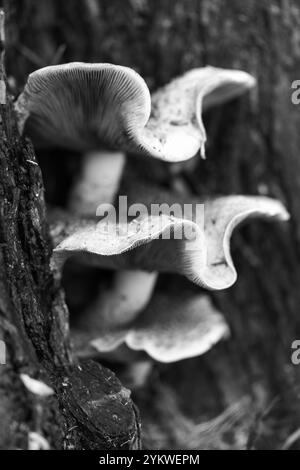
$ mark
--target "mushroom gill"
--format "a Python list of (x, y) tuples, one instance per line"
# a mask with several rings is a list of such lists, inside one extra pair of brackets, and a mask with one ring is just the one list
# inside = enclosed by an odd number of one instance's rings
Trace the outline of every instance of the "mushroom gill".
[(210, 67), (196, 68), (176, 79), (152, 95), (152, 108), (149, 89), (140, 75), (130, 68), (111, 64), (92, 64), (75, 62), (60, 65), (50, 66), (37, 70), (30, 75), (23, 91), (16, 103), (16, 109), (19, 115), (21, 129), (25, 124), (25, 130), (36, 145), (50, 145), (85, 151), (104, 149), (141, 153), (167, 161), (182, 161), (193, 157), (200, 150), (203, 155), (206, 135), (202, 119), (202, 107), (206, 109), (225, 102), (243, 93), (255, 85), (255, 79), (246, 72)]
[[(185, 204), (174, 194), (168, 193), (152, 188), (151, 194), (157, 193), (156, 199), (161, 200), (155, 215), (150, 214), (153, 207), (153, 194), (147, 202), (145, 187), (141, 187), (142, 194), (136, 196), (138, 201), (143, 201), (144, 205), (138, 204), (139, 213), (144, 206), (145, 211), (135, 219), (120, 223), (104, 220), (98, 222), (93, 219), (79, 218), (69, 218), (68, 214), (53, 217), (52, 226), (52, 233), (54, 240), (54, 260), (61, 265), (71, 256), (91, 265), (113, 269), (125, 269), (180, 273), (193, 282), (208, 289), (216, 290), (229, 288), (236, 281), (237, 275), (230, 251), (230, 241), (234, 229), (244, 222), (254, 218), (261, 218), (272, 221), (285, 221), (290, 217), (281, 202), (267, 197), (237, 195), (193, 200), (188, 214), (184, 214)], [(171, 214), (173, 207), (182, 208), (181, 217)]]

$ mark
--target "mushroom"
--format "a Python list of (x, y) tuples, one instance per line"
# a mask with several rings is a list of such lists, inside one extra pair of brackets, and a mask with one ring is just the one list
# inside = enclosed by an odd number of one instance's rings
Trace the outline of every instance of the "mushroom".
[[(82, 329), (92, 328), (93, 333), (98, 332), (100, 336), (95, 344), (99, 350), (116, 347), (122, 342), (134, 348), (136, 337), (136, 326), (142, 311), (152, 312), (152, 300), (147, 308), (154, 286), (156, 275), (160, 272), (179, 273), (200, 286), (213, 290), (229, 288), (236, 280), (237, 275), (230, 253), (230, 240), (234, 229), (242, 222), (255, 217), (273, 220), (287, 220), (289, 216), (283, 205), (278, 201), (270, 198), (257, 196), (227, 196), (201, 200), (194, 200), (189, 212), (180, 218), (170, 214), (170, 208), (186, 207), (184, 200), (176, 207), (176, 201), (180, 200), (177, 195), (163, 191), (159, 188), (148, 187), (142, 183), (140, 189), (137, 184), (131, 193), (128, 189), (129, 202), (136, 200), (144, 202), (137, 207), (143, 214), (136, 219), (118, 224), (91, 219), (74, 217), (64, 213), (52, 215), (51, 231), (54, 242), (54, 261), (61, 267), (70, 256), (76, 256), (78, 260), (91, 265), (118, 270), (115, 284), (109, 292), (99, 298), (83, 318)], [(159, 207), (160, 215), (147, 215), (147, 209), (153, 209), (151, 202), (164, 201)], [(174, 304), (169, 303), (169, 311), (178, 304), (178, 315), (185, 315), (184, 303), (176, 300)], [(152, 350), (153, 340), (146, 350), (145, 340), (140, 348), (151, 352), (152, 357), (158, 358), (158, 353)], [(155, 311), (164, 312), (164, 301), (154, 302)], [(174, 357), (175, 352), (170, 351), (170, 357)], [(191, 300), (191, 307), (195, 303)], [(167, 322), (166, 327), (172, 325)], [(157, 195), (154, 201), (153, 194)], [(199, 329), (201, 322), (199, 317)]]
[(107, 353), (115, 350), (124, 344), (133, 351), (144, 351), (152, 358), (157, 361), (166, 363), (173, 362), (204, 354), (219, 341), (229, 336), (229, 328), (222, 314), (216, 310), (208, 296), (190, 291), (183, 292), (156, 292), (147, 307), (141, 312), (137, 318), (126, 324), (106, 324), (106, 320), (103, 316), (102, 303), (101, 299), (88, 320), (83, 323), (82, 328), (77, 336), (77, 354), (81, 355), (92, 354), (93, 348), (102, 353)]
[(84, 170), (71, 196), (70, 207), (78, 213), (94, 215), (98, 204), (104, 201), (98, 199), (103, 187), (108, 187), (107, 178), (110, 182), (111, 193), (106, 192), (106, 197), (111, 196), (119, 180), (124, 164), (124, 156), (110, 154), (106, 150), (126, 151), (143, 154), (170, 162), (179, 162), (194, 157), (199, 150), (203, 157), (206, 135), (201, 115), (204, 110), (238, 96), (255, 85), (255, 79), (246, 72), (212, 67), (206, 67), (193, 69), (156, 92), (152, 96), (152, 109), (149, 89), (143, 79), (131, 68), (109, 64), (90, 64), (76, 62), (67, 64), (46, 67), (35, 71), (29, 77), (23, 92), (18, 99), (16, 105), (21, 131), (24, 127), (36, 146), (59, 146), (85, 152), (83, 164)]
[(140, 203), (138, 208), (145, 207), (144, 213), (136, 219), (117, 224), (84, 219), (75, 223), (65, 215), (60, 220), (56, 218), (52, 231), (55, 247), (54, 258), (60, 266), (70, 257), (75, 256), (80, 260), (96, 266), (114, 269), (140, 269), (150, 272), (170, 272), (182, 274), (195, 283), (208, 289), (217, 290), (229, 288), (235, 283), (237, 275), (230, 252), (230, 240), (234, 229), (243, 222), (255, 217), (273, 220), (284, 221), (288, 219), (289, 215), (284, 207), (279, 201), (267, 197), (234, 195), (193, 201), (189, 216), (180, 218), (170, 215), (170, 209), (178, 199), (175, 194), (161, 192), (154, 188), (149, 192), (159, 194), (169, 203), (159, 204), (161, 215), (151, 215), (152, 195), (148, 201), (143, 187), (141, 196), (137, 196), (137, 201), (143, 201), (144, 206)]
[(206, 137), (201, 115), (203, 102), (203, 109), (222, 103), (239, 95), (255, 85), (255, 79), (246, 72), (209, 67), (193, 69), (152, 95), (152, 109), (149, 89), (139, 74), (127, 67), (109, 64), (91, 64), (75, 62), (67, 64), (46, 67), (35, 71), (29, 77), (25, 87), (16, 104), (16, 109), (20, 116), (21, 129), (25, 123), (27, 133), (31, 136), (35, 144), (40, 145), (51, 144), (83, 151), (107, 148), (142, 153), (168, 161), (181, 161), (193, 157), (200, 148), (203, 153)]
[[(130, 151), (147, 155), (168, 161), (181, 161), (193, 157), (199, 149), (203, 156), (206, 137), (201, 115), (202, 110), (224, 102), (241, 94), (255, 85), (255, 79), (246, 72), (209, 67), (199, 68), (190, 71), (159, 90), (152, 95), (152, 111), (150, 93), (143, 79), (130, 68), (108, 64), (94, 64), (72, 63), (47, 67), (31, 73), (24, 90), (17, 101), (16, 108), (20, 118), (21, 130), (25, 125), (25, 130), (37, 146), (53, 145), (84, 151), (83, 172), (73, 190), (69, 202), (69, 209), (80, 215), (95, 215), (98, 204), (111, 203), (117, 191), (123, 170), (125, 158), (121, 151)], [(114, 309), (118, 310), (119, 291), (126, 277), (127, 299), (129, 290), (133, 296), (126, 307), (123, 301), (125, 318), (129, 315), (128, 307), (133, 308), (132, 315), (147, 302), (155, 282), (155, 273), (117, 273)], [(142, 283), (144, 288), (139, 292), (133, 288), (137, 284)], [(145, 295), (143, 303), (140, 298), (142, 291)], [(132, 289), (128, 287), (129, 277), (132, 283)], [(134, 299), (134, 291), (139, 296)]]
[[(136, 199), (143, 202), (145, 211), (136, 219), (115, 225), (84, 218), (80, 220), (66, 214), (53, 215), (51, 230), (55, 246), (54, 259), (61, 267), (69, 257), (75, 256), (82, 262), (106, 268), (121, 269), (118, 275), (123, 278), (96, 301), (82, 319), (80, 332), (76, 337), (77, 351), (91, 354), (92, 348), (104, 354), (125, 345), (133, 350), (144, 350), (154, 359), (161, 362), (171, 362), (206, 353), (219, 340), (228, 336), (229, 329), (222, 315), (214, 309), (208, 297), (193, 293), (173, 292), (169, 295), (156, 292), (150, 301), (157, 272), (173, 272), (182, 274), (195, 283), (208, 289), (216, 290), (229, 288), (236, 280), (237, 275), (230, 253), (230, 240), (234, 229), (242, 222), (255, 217), (277, 220), (286, 220), (290, 217), (283, 205), (278, 201), (270, 198), (257, 196), (227, 196), (194, 201), (187, 218), (171, 216), (167, 209), (175, 206), (178, 196), (157, 188), (148, 188), (142, 182), (140, 190), (135, 196), (128, 191), (130, 203)], [(161, 215), (147, 215), (146, 210), (157, 200), (166, 202), (160, 205)], [(197, 203), (205, 209), (197, 212)], [(132, 269), (132, 276), (128, 270), (124, 274), (124, 269)], [(138, 293), (138, 301), (132, 302)], [(143, 283), (142, 290), (138, 280)], [(136, 269), (148, 271), (143, 273)]]

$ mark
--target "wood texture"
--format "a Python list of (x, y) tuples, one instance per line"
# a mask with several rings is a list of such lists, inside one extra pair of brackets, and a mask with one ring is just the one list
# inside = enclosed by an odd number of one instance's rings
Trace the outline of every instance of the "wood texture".
[[(42, 177), (30, 141), (19, 137), (11, 97), (5, 91), (1, 96), (0, 111), (0, 224), (0, 334), (7, 346), (7, 364), (0, 367), (0, 448), (28, 448), (30, 432), (36, 432), (45, 438), (51, 448), (64, 449), (129, 449), (139, 447), (139, 422), (138, 413), (130, 398), (130, 394), (111, 371), (91, 361), (78, 364), (73, 360), (69, 338), (68, 313), (57, 276), (51, 271), (50, 260), (52, 249), (48, 234)], [(20, 379), (21, 372), (47, 383), (55, 390), (55, 394), (48, 399), (35, 396), (25, 388)], [(1, 63), (1, 90), (8, 89), (4, 69)]]

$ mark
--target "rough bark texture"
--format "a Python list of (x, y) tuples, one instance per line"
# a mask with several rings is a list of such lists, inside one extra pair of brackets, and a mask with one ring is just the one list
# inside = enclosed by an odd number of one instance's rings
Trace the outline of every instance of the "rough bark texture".
[[(265, 194), (280, 198), (287, 206), (292, 216), (291, 223), (285, 227), (276, 227), (257, 222), (239, 232), (234, 239), (234, 257), (238, 266), (239, 280), (229, 291), (213, 295), (215, 302), (226, 316), (231, 327), (232, 338), (203, 357), (168, 366), (155, 366), (151, 386), (136, 393), (145, 423), (145, 443), (151, 447), (176, 446), (186, 447), (213, 446), (217, 432), (201, 440), (193, 423), (214, 417), (228, 406), (247, 398), (246, 428), (247, 445), (252, 448), (279, 448), (300, 425), (300, 366), (291, 365), (291, 342), (300, 337), (299, 309), (300, 305), (300, 158), (299, 108), (291, 103), (291, 82), (299, 78), (300, 42), (300, 8), (298, 0), (177, 0), (52, 0), (18, 0), (11, 3), (8, 25), (8, 71), (17, 81), (17, 89), (23, 84), (27, 73), (44, 65), (77, 60), (112, 62), (134, 67), (153, 89), (184, 71), (204, 64), (245, 69), (258, 78), (258, 86), (251, 96), (210, 112), (206, 119), (209, 141), (206, 161), (198, 162), (191, 172), (189, 164), (182, 166), (181, 176), (195, 193), (230, 193)], [(40, 288), (45, 289), (49, 280), (47, 249), (31, 227), (24, 227), (31, 252), (26, 252)], [(15, 212), (21, 195), (10, 191), (5, 215), (15, 231)], [(151, 163), (152, 176), (169, 185), (170, 173), (165, 164)], [(23, 278), (19, 260), (14, 259), (6, 280), (16, 275), (20, 282), (28, 282), (28, 277)], [(25, 177), (33, 179), (38, 169), (34, 164), (26, 164)], [(51, 306), (30, 305), (30, 300), (23, 298), (28, 309), (40, 309), (44, 316)], [(60, 201), (59, 180), (55, 180), (58, 186), (52, 193), (52, 202)], [(176, 394), (176, 404), (165, 391), (166, 386)], [(49, 327), (38, 342), (49, 341)], [(176, 420), (168, 413), (166, 403), (177, 415)], [(58, 351), (60, 361), (66, 356), (66, 349)], [(44, 252), (42, 259), (37, 258), (33, 250)], [(56, 165), (67, 165), (53, 156)], [(38, 223), (43, 225), (43, 214), (39, 213)], [(40, 356), (40, 348), (33, 347), (34, 354)], [(32, 150), (26, 146), (30, 161)], [(18, 402), (18, 409), (24, 413), (24, 408)], [(46, 182), (51, 197), (51, 184)], [(31, 245), (30, 232), (34, 237)], [(27, 320), (27, 331), (31, 326)]]
[[(31, 433), (35, 432), (45, 437), (51, 448), (64, 449), (130, 449), (139, 447), (139, 421), (137, 412), (130, 398), (130, 391), (124, 388), (112, 372), (91, 361), (78, 364), (72, 360), (69, 338), (68, 313), (60, 287), (50, 268), (51, 246), (47, 225), (42, 177), (30, 142), (19, 136), (10, 96), (6, 92), (7, 84), (1, 55), (0, 145), (0, 334), (7, 346), (7, 362), (0, 367), (0, 448), (27, 448)], [(20, 379), (20, 373), (25, 373), (49, 384), (56, 393), (48, 399), (37, 397), (25, 389)]]

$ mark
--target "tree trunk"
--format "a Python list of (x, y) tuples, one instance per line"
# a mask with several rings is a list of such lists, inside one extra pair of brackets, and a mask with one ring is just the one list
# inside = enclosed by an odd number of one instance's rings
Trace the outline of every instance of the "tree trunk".
[[(139, 420), (137, 411), (130, 398), (130, 391), (125, 389), (111, 371), (91, 361), (80, 363), (73, 361), (69, 338), (68, 314), (61, 289), (50, 268), (51, 245), (48, 233), (41, 173), (30, 142), (19, 136), (11, 99), (8, 93), (2, 53), (0, 67), (0, 237), (0, 335), (7, 348), (6, 364), (0, 366), (0, 449), (28, 448), (77, 449), (130, 449), (139, 447)], [(48, 384), (55, 392), (48, 398), (37, 395), (21, 381), (21, 373)], [(2, 10), (0, 16), (0, 52), (3, 51), (4, 31)]]
[[(300, 6), (298, 0), (163, 0), (52, 0), (9, 0), (7, 61), (9, 75), (17, 79), (16, 89), (20, 89), (30, 71), (48, 64), (79, 60), (87, 62), (110, 62), (133, 67), (144, 77), (151, 89), (155, 89), (186, 70), (206, 64), (244, 69), (258, 78), (258, 86), (251, 95), (210, 112), (205, 118), (208, 131), (207, 161), (199, 161), (193, 171), (183, 164), (182, 176), (195, 193), (222, 193), (265, 194), (282, 199), (291, 214), (291, 221), (286, 227), (270, 226), (261, 222), (254, 222), (240, 231), (233, 239), (233, 255), (238, 267), (239, 280), (229, 291), (213, 294), (214, 300), (226, 317), (233, 333), (230, 340), (217, 346), (205, 356), (168, 366), (156, 365), (151, 387), (136, 394), (144, 422), (146, 446), (199, 447), (200, 440), (193, 441), (194, 428), (183, 436), (178, 427), (186, 425), (188, 419), (197, 422), (214, 417), (228, 406), (247, 399), (246, 428), (247, 446), (253, 448), (280, 448), (300, 424), (300, 368), (291, 363), (291, 343), (300, 337), (300, 175), (300, 116), (298, 107), (291, 103), (291, 82), (299, 78), (300, 42)], [(54, 287), (48, 268), (49, 246), (46, 242), (42, 192), (38, 167), (26, 160), (33, 160), (31, 147), (26, 143), (22, 150), (14, 150), (16, 161), (21, 158), (24, 169), (2, 156), (11, 173), (6, 173), (6, 187), (1, 176), (1, 186), (6, 192), (5, 220), (7, 238), (13, 243), (15, 231), (19, 230), (18, 239), (23, 246), (12, 248), (3, 279), (12, 286), (23, 285), (24, 294), (21, 299), (12, 293), (7, 301), (15, 300), (15, 310), (22, 314), (26, 334), (30, 336), (31, 354), (35, 361), (51, 364), (46, 370), (53, 372), (55, 362), (61, 365), (69, 361), (69, 352), (63, 327), (66, 318), (60, 292)], [(163, 411), (164, 387), (174, 390), (184, 418), (174, 426), (174, 420)], [(31, 333), (34, 315), (48, 316), (43, 327), (39, 326), (38, 345)], [(39, 303), (35, 303), (31, 284), (29, 297), (27, 290), (30, 278), (39, 290)], [(17, 395), (5, 406), (14, 408), (13, 403), (18, 402), (17, 412), (22, 415), (24, 409)], [(13, 191), (12, 177), (16, 178), (16, 171), (21, 179), (21, 190)], [(159, 168), (167, 182), (169, 173), (165, 165), (157, 163), (155, 169)], [(41, 302), (43, 292), (48, 291), (50, 282), (52, 295), (47, 294), (48, 303)], [(51, 340), (61, 345), (53, 359)], [(57, 332), (50, 335), (49, 324), (53, 320)], [(57, 306), (60, 320), (54, 320), (54, 309), (53, 304)], [(49, 358), (42, 347), (50, 341)], [(23, 270), (23, 261), (31, 273), (29, 278)], [(12, 348), (15, 355), (21, 346), (20, 341)], [(29, 199), (36, 212), (28, 212)], [(18, 228), (16, 224), (16, 210), (19, 214)], [(6, 304), (0, 310), (11, 310)], [(12, 328), (10, 343), (14, 345)], [(159, 439), (153, 436), (153, 426)]]

